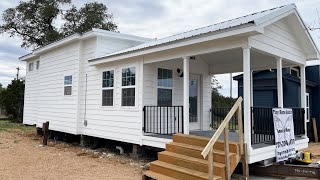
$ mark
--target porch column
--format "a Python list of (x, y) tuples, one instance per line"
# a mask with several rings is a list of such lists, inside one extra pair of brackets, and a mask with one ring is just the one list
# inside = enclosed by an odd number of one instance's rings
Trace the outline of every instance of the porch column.
[(306, 82), (305, 67), (306, 67), (305, 65), (301, 65), (300, 67), (300, 71), (301, 91), (300, 90), (301, 96), (300, 94), (301, 102), (300, 100), (301, 104), (301, 108), (304, 108), (305, 111), (304, 116), (305, 121), (304, 125), (305, 131), (305, 137), (307, 137), (307, 121), (306, 104)]
[(282, 58), (276, 58), (277, 62), (277, 87), (278, 103), (278, 107), (283, 108), (283, 85), (282, 68)]
[(251, 129), (252, 131), (251, 124), (251, 79), (250, 60), (250, 47), (243, 47), (243, 98), (244, 118), (244, 125), (243, 123), (244, 129), (244, 141), (247, 145), (247, 149), (250, 150), (251, 148)]
[(183, 93), (183, 106), (184, 126), (183, 125), (184, 134), (189, 134), (189, 61), (190, 57), (183, 57), (183, 86), (184, 84)]

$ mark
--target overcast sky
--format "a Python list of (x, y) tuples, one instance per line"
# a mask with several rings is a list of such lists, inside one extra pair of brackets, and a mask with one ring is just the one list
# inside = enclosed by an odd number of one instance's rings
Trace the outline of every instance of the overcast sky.
[[(110, 12), (114, 14), (114, 20), (118, 25), (120, 33), (132, 34), (152, 38), (161, 38), (178, 33), (189, 30), (205, 26), (236, 17), (279, 6), (292, 3), (296, 3), (299, 11), (303, 19), (307, 24), (315, 26), (320, 26), (316, 9), (320, 9), (320, 0), (195, 0), (119, 0), (97, 0), (106, 4)], [(25, 63), (19, 62), (18, 57), (32, 51), (20, 48), (21, 41), (17, 38), (10, 38), (5, 35), (0, 35), (0, 83), (6, 86), (16, 75), (16, 66), (22, 68), (21, 75), (25, 76)], [(229, 75), (224, 75), (217, 77), (223, 87), (221, 91), (224, 95), (228, 95), (230, 86)], [(0, 0), (0, 10), (1, 12), (7, 8), (16, 6), (20, 0)], [(320, 31), (315, 31), (311, 33), (319, 48), (320, 46)], [(75, 1), (78, 7), (89, 1), (82, 0)], [(233, 82), (233, 95), (237, 96), (236, 82)]]

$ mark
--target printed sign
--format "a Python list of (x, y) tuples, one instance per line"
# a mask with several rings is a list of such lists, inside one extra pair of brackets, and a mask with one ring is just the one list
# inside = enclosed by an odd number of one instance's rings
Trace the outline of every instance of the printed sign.
[(276, 154), (276, 160), (277, 162), (284, 161), (291, 157), (295, 157), (295, 140), (294, 129), (293, 116), (292, 109), (282, 108), (273, 108), (273, 117), (275, 133)]

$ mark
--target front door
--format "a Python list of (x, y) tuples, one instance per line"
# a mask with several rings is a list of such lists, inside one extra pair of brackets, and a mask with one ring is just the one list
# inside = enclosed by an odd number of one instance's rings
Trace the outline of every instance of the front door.
[(189, 87), (189, 129), (192, 130), (199, 130), (200, 128), (200, 75), (190, 74)]

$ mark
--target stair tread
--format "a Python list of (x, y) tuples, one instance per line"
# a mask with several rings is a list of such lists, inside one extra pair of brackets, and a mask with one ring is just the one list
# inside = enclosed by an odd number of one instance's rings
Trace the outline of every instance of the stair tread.
[(143, 174), (150, 178), (152, 178), (156, 180), (176, 180), (178, 179), (174, 178), (161, 174), (148, 170), (149, 171), (144, 171)]
[[(170, 156), (172, 156), (176, 158), (183, 159), (189, 161), (195, 162), (201, 164), (208, 165), (208, 160), (202, 159), (197, 158), (193, 157), (180, 154), (168, 151), (163, 151), (158, 153), (163, 154)], [(225, 164), (217, 162), (213, 162), (215, 163), (213, 164), (215, 167), (224, 168), (225, 166)]]
[[(163, 167), (169, 169), (171, 169), (177, 171), (181, 173), (187, 174), (189, 175), (198, 177), (204, 179), (208, 179), (208, 173), (205, 173), (198, 171), (186, 168), (167, 163), (166, 163), (158, 160), (150, 163), (152, 164)], [(221, 177), (216, 176), (215, 179), (221, 179)]]
[[(168, 143), (168, 144), (181, 147), (194, 150), (203, 151), (204, 148), (200, 146), (191, 145), (183, 143), (173, 142), (172, 142)], [(224, 151), (221, 150), (213, 149), (213, 153), (215, 154), (219, 154), (223, 155), (225, 154)], [(229, 152), (229, 155), (233, 155), (237, 153)]]
[[(187, 138), (191, 138), (201, 140), (209, 141), (211, 138), (205, 137), (204, 136), (190, 135), (178, 133), (179, 134), (174, 134), (174, 136), (178, 136)], [(238, 142), (234, 141), (230, 141), (229, 139), (229, 144), (239, 145), (238, 144)], [(218, 139), (217, 142), (224, 143), (224, 140), (222, 140)]]

